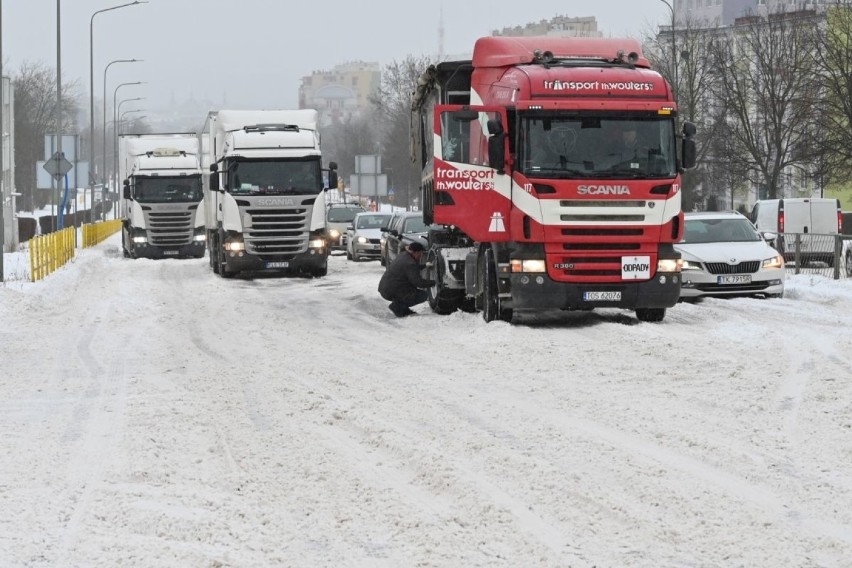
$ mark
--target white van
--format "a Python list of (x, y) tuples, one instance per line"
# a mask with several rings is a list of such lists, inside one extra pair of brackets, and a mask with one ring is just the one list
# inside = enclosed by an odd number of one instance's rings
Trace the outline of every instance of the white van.
[(821, 261), (833, 267), (835, 251), (835, 239), (830, 236), (839, 234), (842, 221), (840, 203), (838, 199), (820, 198), (788, 198), (784, 199), (759, 200), (755, 203), (750, 217), (760, 233), (770, 232), (779, 235), (776, 246), (788, 262), (794, 260), (796, 235), (800, 234), (800, 258), (802, 262)]

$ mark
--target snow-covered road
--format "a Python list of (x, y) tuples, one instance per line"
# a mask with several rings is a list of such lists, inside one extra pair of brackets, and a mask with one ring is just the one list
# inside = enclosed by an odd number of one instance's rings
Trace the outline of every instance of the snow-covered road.
[(785, 300), (714, 300), (672, 308), (663, 324), (639, 324), (630, 312), (610, 311), (548, 315), (514, 326), (463, 313), (441, 317), (420, 306), (418, 316), (397, 321), (375, 291), (383, 267), (332, 257), (326, 279), (273, 278), (224, 280), (212, 275), (205, 260), (132, 261), (121, 258), (115, 236), (40, 283), (0, 286), (0, 566), (103, 566), (568, 567), (852, 567), (852, 282), (805, 276), (790, 277)]

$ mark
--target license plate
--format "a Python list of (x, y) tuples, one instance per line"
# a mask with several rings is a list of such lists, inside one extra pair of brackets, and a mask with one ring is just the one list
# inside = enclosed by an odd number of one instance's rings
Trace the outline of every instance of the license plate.
[(167, 251), (163, 251), (163, 255), (178, 255), (179, 253), (179, 251), (175, 250), (165, 250)]
[(621, 301), (621, 292), (619, 291), (606, 292), (600, 291), (595, 291), (593, 292), (584, 292), (584, 297), (583, 295), (585, 301)]
[(751, 283), (751, 275), (724, 275), (717, 277), (717, 283), (721, 285), (732, 284), (746, 284)]
[(289, 262), (285, 261), (282, 261), (278, 262), (267, 262), (266, 264), (266, 268), (288, 268), (289, 266)]

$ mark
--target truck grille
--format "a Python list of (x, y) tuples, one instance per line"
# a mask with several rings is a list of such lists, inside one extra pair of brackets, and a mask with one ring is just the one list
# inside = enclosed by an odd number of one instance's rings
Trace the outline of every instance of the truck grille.
[(244, 227), (245, 244), (247, 252), (257, 255), (266, 260), (277, 258), (289, 258), (307, 251), (309, 238), (308, 227), (310, 208), (302, 207), (267, 208), (245, 208)]
[(183, 211), (161, 211), (149, 210), (145, 211), (145, 218), (149, 242), (153, 245), (160, 247), (173, 247), (189, 245), (192, 241), (196, 203), (191, 210)]

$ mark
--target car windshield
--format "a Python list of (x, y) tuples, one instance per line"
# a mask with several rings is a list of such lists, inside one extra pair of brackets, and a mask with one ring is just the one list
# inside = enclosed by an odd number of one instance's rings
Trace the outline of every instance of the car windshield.
[(429, 228), (423, 220), (422, 217), (412, 217), (405, 220), (403, 224), (403, 228), (401, 232), (404, 234), (417, 233), (423, 233), (428, 232)]
[(751, 223), (745, 218), (739, 219), (686, 219), (683, 242), (691, 244), (702, 243), (733, 242), (753, 242), (762, 240)]
[(327, 217), (327, 222), (344, 223), (353, 221), (357, 214), (363, 211), (362, 209), (351, 207), (333, 207), (328, 210)]
[(385, 227), (390, 217), (389, 215), (360, 215), (357, 219), (356, 224), (356, 228), (361, 229), (378, 229)]

